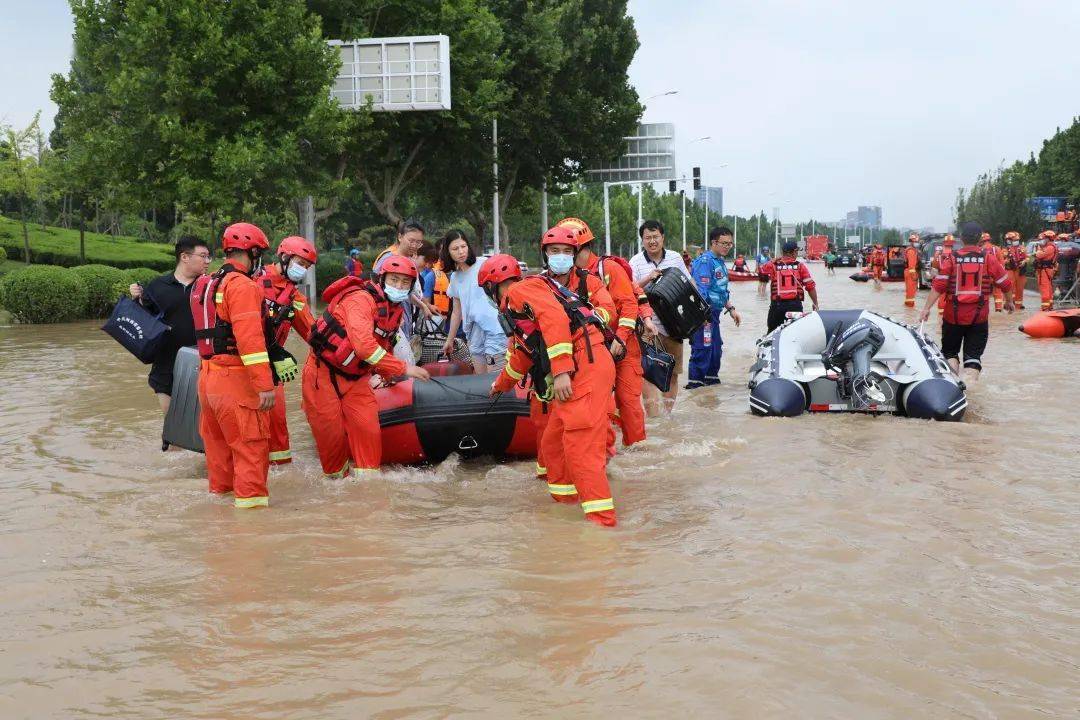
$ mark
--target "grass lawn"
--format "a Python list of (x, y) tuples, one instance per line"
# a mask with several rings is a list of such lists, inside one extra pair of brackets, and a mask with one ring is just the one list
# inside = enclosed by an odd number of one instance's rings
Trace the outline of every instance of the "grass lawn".
[[(175, 263), (172, 253), (172, 245), (166, 244), (141, 242), (129, 237), (115, 237), (108, 235), (86, 232), (86, 263), (100, 263), (121, 268), (148, 267), (164, 271), (172, 268)], [(31, 258), (34, 263), (62, 265), (69, 267), (84, 264), (79, 257), (79, 230), (47, 226), (44, 231), (39, 224), (29, 226)], [(0, 245), (7, 251), (8, 261), (0, 265), (0, 273), (22, 265), (23, 242), (21, 225), (19, 221), (0, 215)]]

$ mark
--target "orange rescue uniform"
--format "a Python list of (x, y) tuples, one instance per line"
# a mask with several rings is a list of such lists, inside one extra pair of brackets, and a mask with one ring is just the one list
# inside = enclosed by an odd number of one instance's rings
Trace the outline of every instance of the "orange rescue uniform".
[(268, 505), (267, 479), (269, 455), (270, 413), (259, 409), (259, 393), (274, 389), (264, 333), (263, 293), (253, 280), (241, 272), (229, 272), (220, 281), (214, 299), (218, 321), (231, 323), (237, 354), (216, 354), (202, 362), (198, 383), (198, 392), (201, 408), (199, 429), (204, 443), (211, 493), (235, 492), (235, 506), (244, 508)]
[(392, 355), (393, 337), (382, 337), (374, 332), (376, 314), (381, 310), (370, 293), (361, 288), (347, 292), (327, 310), (345, 330), (347, 340), (358, 357), (364, 360), (365, 365), (358, 378), (348, 378), (333, 370), (312, 351), (305, 362), (302, 377), (302, 406), (311, 427), (323, 471), (327, 477), (340, 478), (348, 474), (351, 465), (354, 477), (376, 470), (381, 466), (381, 433), (378, 415), (378, 407), (370, 381), (372, 371), (385, 378), (400, 376), (407, 370), (405, 363)]
[[(279, 346), (283, 347), (290, 329), (294, 329), (306, 343), (314, 322), (307, 299), (294, 284), (282, 275), (277, 264), (265, 266), (261, 275), (256, 276), (255, 281), (262, 288), (271, 324), (276, 324), (275, 336)], [(283, 465), (292, 461), (289, 430), (287, 423), (284, 384), (278, 384), (275, 389), (275, 403), (270, 412), (270, 433), (269, 461), (271, 465)]]
[(1057, 270), (1057, 263), (1058, 249), (1055, 242), (1051, 241), (1042, 246), (1037, 248), (1035, 254), (1035, 272), (1041, 297), (1041, 309), (1045, 311), (1053, 308), (1053, 301), (1054, 277)]
[[(571, 373), (572, 395), (566, 403), (555, 400), (549, 403), (545, 428), (538, 440), (543, 464), (547, 466), (549, 492), (556, 501), (567, 503), (580, 502), (587, 519), (601, 525), (616, 525), (616, 514), (606, 473), (607, 418), (615, 379), (615, 367), (601, 332), (596, 327), (578, 328), (571, 333), (569, 316), (545, 280), (539, 277), (528, 277), (513, 284), (503, 297), (502, 308), (517, 314), (527, 314), (538, 326), (550, 365), (551, 378), (564, 373)], [(508, 361), (494, 383), (495, 390), (505, 392), (526, 377), (534, 360), (516, 334), (508, 350)], [(607, 321), (614, 314), (614, 303), (599, 278), (588, 274), (591, 303), (601, 319)]]
[(886, 256), (884, 250), (875, 248), (872, 252), (870, 258), (870, 266), (872, 277), (876, 280), (880, 280), (884, 271), (886, 262)]
[(918, 250), (913, 246), (908, 246), (905, 251), (905, 297), (904, 304), (908, 307), (914, 307), (918, 284)]
[(1024, 287), (1026, 283), (1025, 267), (1028, 260), (1028, 255), (1022, 245), (1018, 244), (1005, 249), (1005, 266), (1010, 272), (1013, 284), (1014, 300), (1017, 309), (1024, 309), (1023, 299)]

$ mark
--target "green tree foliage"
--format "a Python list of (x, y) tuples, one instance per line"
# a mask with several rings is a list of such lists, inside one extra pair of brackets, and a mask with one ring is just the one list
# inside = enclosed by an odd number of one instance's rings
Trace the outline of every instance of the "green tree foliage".
[(71, 0), (75, 24), (74, 55), (70, 74), (53, 78), (52, 96), (63, 116), (63, 130), (69, 155), (98, 185), (113, 189), (128, 207), (146, 208), (177, 203), (197, 212), (240, 215), (248, 205), (260, 208), (281, 205), (316, 181), (309, 153), (321, 151), (334, 142), (347, 117), (333, 106), (327, 91), (338, 66), (334, 52), (323, 41), (318, 21), (300, 0), (234, 0), (225, 3), (200, 0)]
[(34, 265), (7, 274), (0, 284), (0, 296), (6, 309), (19, 321), (25, 323), (52, 323), (73, 321), (78, 318), (86, 306), (88, 295), (86, 287), (80, 278), (69, 269), (51, 266)]
[(23, 244), (23, 258), (29, 265), (31, 254), (27, 214), (28, 206), (34, 199), (41, 197), (45, 174), (42, 168), (42, 144), (38, 113), (25, 129), (18, 130), (6, 125), (0, 127), (0, 135), (3, 139), (3, 144), (0, 148), (0, 192), (10, 193), (16, 200), (22, 228)]

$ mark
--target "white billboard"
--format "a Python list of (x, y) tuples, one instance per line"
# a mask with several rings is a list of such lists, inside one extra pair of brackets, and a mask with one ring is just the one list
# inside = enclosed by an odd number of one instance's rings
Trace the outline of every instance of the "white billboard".
[(626, 153), (612, 164), (587, 171), (587, 180), (593, 182), (642, 182), (672, 179), (676, 178), (675, 161), (674, 125), (670, 123), (639, 124), (636, 134), (624, 138), (626, 145)]
[(345, 108), (359, 109), (371, 101), (373, 111), (414, 111), (451, 109), (449, 38), (444, 35), (359, 39), (346, 41), (330, 40), (329, 44), (337, 48), (341, 57), (342, 64), (330, 94)]

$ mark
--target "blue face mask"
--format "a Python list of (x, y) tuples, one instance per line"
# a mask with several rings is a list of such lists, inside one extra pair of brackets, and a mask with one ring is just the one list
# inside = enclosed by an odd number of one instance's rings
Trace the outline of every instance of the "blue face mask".
[(554, 254), (547, 257), (549, 269), (556, 275), (563, 275), (569, 272), (574, 265), (574, 256), (563, 254)]
[(289, 280), (295, 284), (300, 283), (305, 277), (307, 273), (307, 269), (297, 263), (291, 263), (287, 269), (287, 276)]
[(409, 297), (409, 291), (400, 289), (390, 286), (384, 286), (384, 293), (390, 302), (397, 303), (402, 303)]

